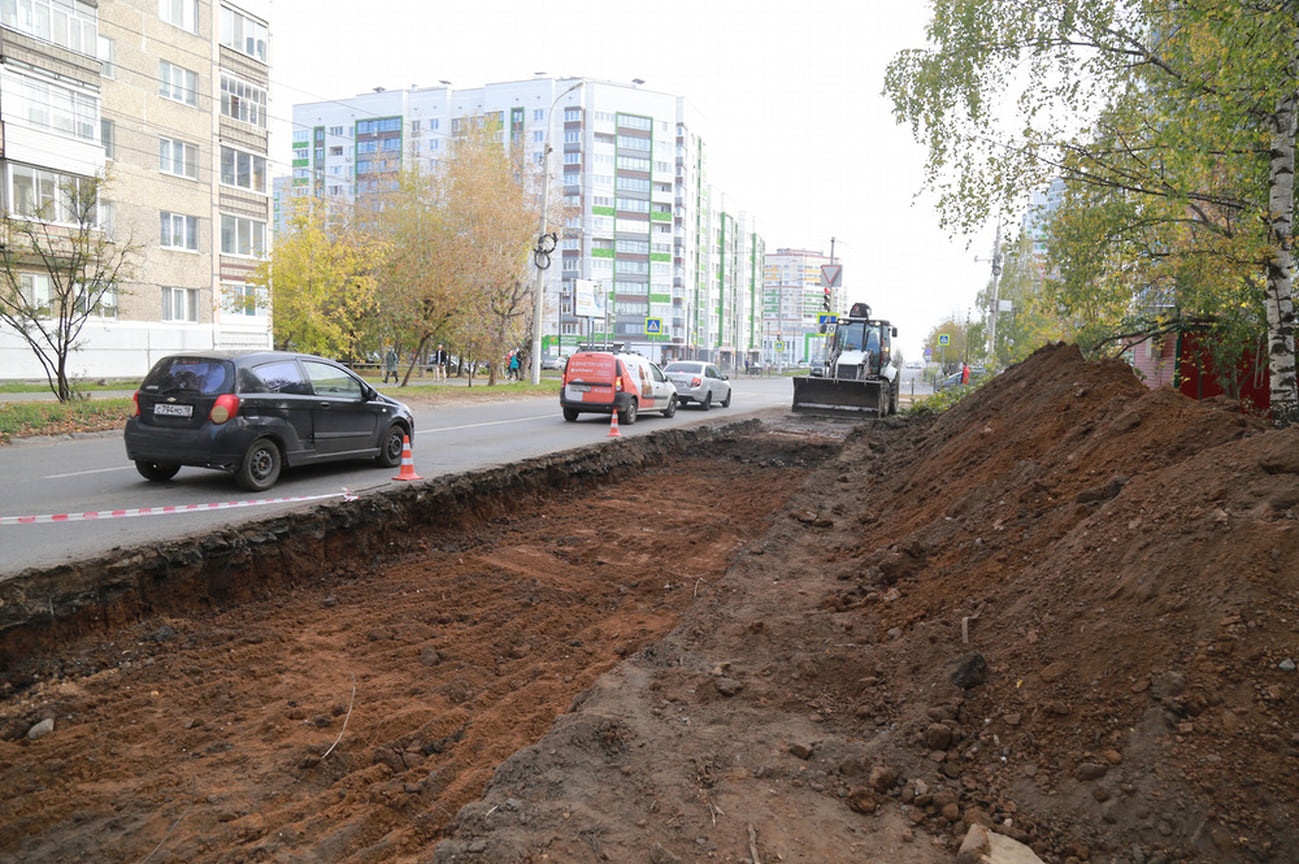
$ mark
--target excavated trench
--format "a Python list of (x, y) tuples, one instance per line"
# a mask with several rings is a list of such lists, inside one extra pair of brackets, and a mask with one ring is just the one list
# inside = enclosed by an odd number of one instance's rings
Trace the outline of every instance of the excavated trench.
[[(684, 458), (723, 460), (751, 465), (755, 471), (768, 467), (810, 469), (839, 451), (844, 430), (791, 420), (775, 431), (755, 419), (723, 426), (675, 429), (540, 457), (505, 466), (386, 488), (360, 497), (155, 546), (137, 546), (95, 558), (46, 569), (30, 569), (0, 584), (0, 686), (11, 695), (39, 679), (75, 672), (61, 667), (56, 649), (83, 636), (111, 631), (147, 619), (222, 610), (312, 580), (347, 576), (423, 550), (456, 542), (454, 538), (529, 506), (542, 513), (549, 500), (607, 486)], [(681, 538), (663, 537), (664, 547), (683, 547)]]

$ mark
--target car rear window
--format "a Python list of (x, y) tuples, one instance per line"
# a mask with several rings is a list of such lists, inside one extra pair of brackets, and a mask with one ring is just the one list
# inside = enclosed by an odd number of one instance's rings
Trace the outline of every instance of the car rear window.
[(683, 362), (678, 361), (669, 364), (664, 370), (666, 372), (678, 372), (697, 373), (701, 371), (703, 364), (699, 363)]
[(146, 392), (160, 394), (172, 392), (196, 393), (205, 396), (213, 396), (232, 391), (234, 368), (230, 361), (215, 358), (169, 357), (158, 362), (150, 372), (140, 388)]

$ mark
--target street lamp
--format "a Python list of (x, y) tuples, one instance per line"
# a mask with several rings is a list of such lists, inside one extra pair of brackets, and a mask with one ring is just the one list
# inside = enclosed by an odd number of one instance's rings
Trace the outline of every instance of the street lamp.
[(534, 292), (533, 336), (532, 340), (530, 381), (534, 385), (540, 384), (544, 288), (544, 272), (550, 265), (550, 253), (556, 246), (557, 236), (546, 232), (547, 224), (550, 136), (555, 108), (560, 99), (582, 86), (586, 82), (579, 80), (557, 95), (554, 99), (546, 116), (546, 128), (543, 142), (541, 200), (537, 245), (534, 251), (534, 264), (536, 268), (536, 278)]

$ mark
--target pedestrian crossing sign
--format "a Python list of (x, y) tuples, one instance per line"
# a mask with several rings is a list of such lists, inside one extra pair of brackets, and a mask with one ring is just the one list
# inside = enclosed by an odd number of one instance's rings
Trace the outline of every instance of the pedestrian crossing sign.
[(662, 319), (657, 317), (647, 317), (645, 320), (645, 333), (648, 335), (660, 335), (662, 332)]

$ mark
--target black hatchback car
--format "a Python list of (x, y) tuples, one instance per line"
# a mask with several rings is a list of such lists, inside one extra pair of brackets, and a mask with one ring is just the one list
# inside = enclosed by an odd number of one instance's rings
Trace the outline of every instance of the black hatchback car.
[(266, 351), (260, 352), (198, 352), (166, 356), (154, 365), (133, 398), (133, 409), (125, 428), (125, 449), (141, 475), (156, 482), (171, 479), (183, 465), (233, 471), (240, 487), (260, 492), (273, 486), (284, 467), (347, 459), (372, 458), (379, 466), (392, 467), (401, 463), (405, 437), (414, 435), (413, 415), (405, 404), (381, 394), (345, 367), (324, 358), (296, 353)]

